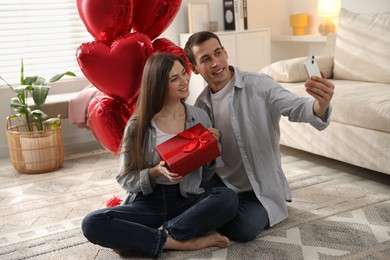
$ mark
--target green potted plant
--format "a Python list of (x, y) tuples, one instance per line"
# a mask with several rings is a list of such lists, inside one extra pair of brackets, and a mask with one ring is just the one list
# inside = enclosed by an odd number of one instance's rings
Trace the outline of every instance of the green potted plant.
[[(27, 77), (24, 76), (24, 65), (22, 59), (20, 77), (20, 86), (13, 87), (0, 77), (0, 79), (6, 83), (17, 96), (10, 99), (10, 106), (16, 113), (7, 117), (7, 134), (10, 156), (13, 165), (17, 171), (25, 173), (39, 173), (51, 171), (62, 167), (64, 154), (63, 149), (60, 114), (57, 118), (49, 118), (42, 110), (50, 89), (49, 83), (60, 80), (64, 76), (76, 76), (73, 72), (68, 71), (64, 73), (55, 75), (47, 82), (45, 78), (39, 76)], [(15, 119), (18, 119), (18, 125), (12, 125)]]

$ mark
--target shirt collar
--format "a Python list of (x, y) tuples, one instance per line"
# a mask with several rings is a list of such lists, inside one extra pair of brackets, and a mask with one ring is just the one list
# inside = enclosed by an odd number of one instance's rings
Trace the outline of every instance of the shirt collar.
[(195, 120), (195, 119), (194, 115), (189, 107), (189, 106), (187, 103), (183, 103), (186, 111), (186, 124), (194, 120)]
[(234, 77), (235, 79), (234, 86), (238, 88), (242, 88), (245, 87), (243, 80), (243, 75), (242, 73), (237, 67), (233, 66), (229, 66), (229, 69), (234, 71)]

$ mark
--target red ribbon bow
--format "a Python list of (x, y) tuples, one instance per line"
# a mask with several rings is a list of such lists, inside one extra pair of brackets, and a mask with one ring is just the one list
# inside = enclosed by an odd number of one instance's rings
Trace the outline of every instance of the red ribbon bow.
[(107, 200), (106, 205), (107, 208), (118, 206), (121, 204), (122, 201), (123, 200), (116, 196), (113, 196), (111, 199)]
[(186, 131), (179, 134), (180, 136), (185, 138), (188, 139), (192, 139), (192, 142), (183, 147), (183, 152), (191, 152), (199, 146), (201, 147), (209, 141), (210, 140), (206, 137), (210, 135), (211, 134), (207, 131), (201, 133), (202, 130), (201, 129), (197, 129), (192, 133)]

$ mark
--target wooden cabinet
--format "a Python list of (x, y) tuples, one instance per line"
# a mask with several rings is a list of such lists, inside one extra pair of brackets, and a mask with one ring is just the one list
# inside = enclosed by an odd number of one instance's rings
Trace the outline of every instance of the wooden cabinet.
[[(270, 30), (266, 28), (264, 29), (238, 31), (240, 32), (232, 31), (226, 31), (216, 32), (229, 56), (229, 64), (237, 66), (240, 70), (245, 71), (257, 72), (271, 62), (270, 37)], [(197, 97), (206, 85), (202, 77), (199, 75), (192, 74), (190, 82), (190, 95), (186, 103), (193, 104)], [(191, 34), (185, 33), (180, 35), (180, 44), (184, 49), (184, 46)]]

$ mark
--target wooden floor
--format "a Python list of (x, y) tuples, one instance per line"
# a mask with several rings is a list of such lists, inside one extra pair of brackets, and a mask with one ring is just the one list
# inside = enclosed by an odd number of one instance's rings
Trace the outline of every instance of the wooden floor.
[[(390, 175), (358, 167), (338, 161), (315, 155), (305, 152), (287, 147), (281, 146), (282, 159), (282, 163), (293, 165), (314, 171), (317, 173), (322, 174), (341, 181), (353, 184), (374, 192), (390, 195)], [(75, 145), (71, 147), (65, 147), (65, 154), (69, 154), (91, 150), (102, 147), (96, 142), (91, 142), (91, 143), (79, 145)], [(8, 165), (11, 163), (8, 157), (0, 158), (0, 167)]]

